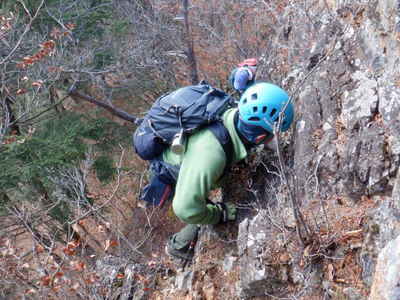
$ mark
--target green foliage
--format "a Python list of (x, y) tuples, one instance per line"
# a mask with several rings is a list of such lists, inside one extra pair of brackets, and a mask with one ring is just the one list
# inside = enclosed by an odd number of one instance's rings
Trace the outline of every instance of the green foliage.
[(6, 214), (6, 210), (4, 209), (9, 202), (10, 200), (7, 195), (7, 194), (2, 191), (0, 191), (0, 216), (2, 216)]
[[(110, 7), (112, 2), (108, 0), (92, 0), (90, 5), (83, 13), (82, 11), (71, 13), (71, 21), (77, 25), (77, 29), (74, 31), (77, 38), (81, 40), (85, 40), (97, 38), (101, 37), (104, 33), (106, 24), (112, 19), (112, 11)], [(76, 22), (73, 21), (76, 20)]]
[(110, 181), (114, 176), (116, 172), (113, 161), (110, 157), (104, 155), (97, 158), (94, 163), (94, 168), (96, 172), (96, 174), (99, 180), (106, 183)]
[[(43, 0), (28, 0), (24, 1), (25, 6), (31, 11), (31, 12), (36, 10), (39, 6), (42, 1)], [(49, 5), (50, 6), (55, 4), (60, 1), (58, 0), (46, 0), (45, 3), (45, 5)]]
[(129, 27), (129, 22), (126, 20), (115, 20), (111, 25), (111, 31), (114, 36), (118, 36), (121, 37), (127, 34)]
[(71, 216), (71, 211), (67, 203), (63, 202), (59, 202), (57, 205), (50, 210), (49, 215), (53, 218), (58, 221), (62, 224)]
[(96, 145), (96, 150), (101, 152), (110, 153), (114, 147), (120, 144), (124, 146), (130, 147), (131, 136), (133, 129), (126, 126), (122, 126), (110, 120), (103, 118), (99, 118), (90, 120), (93, 122), (93, 128), (85, 133), (84, 137), (97, 141)]
[[(22, 3), (23, 3), (32, 16), (36, 13), (42, 1), (43, 0), (27, 0), (23, 2), (20, 2), (13, 0), (4, 0), (0, 2), (0, 6), (5, 12), (12, 11), (14, 15), (18, 16), (21, 22), (29, 22), (29, 17), (23, 7)], [(36, 30), (46, 29), (49, 25), (53, 26), (57, 24), (55, 20), (49, 17), (43, 8), (44, 7), (51, 7), (56, 5), (61, 1), (57, 0), (46, 0), (43, 7), (41, 11), (39, 11), (38, 17), (32, 25)]]
[[(36, 201), (40, 195), (46, 195), (46, 204), (51, 204), (57, 200), (53, 199), (54, 183), (50, 178), (57, 176), (58, 172), (78, 165), (85, 156), (88, 149), (88, 144), (91, 144), (94, 150), (101, 153), (94, 163), (94, 168), (100, 181), (109, 182), (114, 176), (116, 172), (113, 161), (109, 156), (114, 146), (120, 144), (125, 144), (131, 139), (129, 130), (109, 120), (100, 118), (93, 118), (69, 112), (65, 112), (62, 117), (49, 120), (42, 124), (31, 136), (19, 137), (11, 143), (1, 145), (0, 152), (0, 167), (2, 171), (0, 175), (0, 209), (0, 215), (5, 212), (5, 208), (11, 201), (7, 196), (12, 195), (12, 201)], [(47, 214), (62, 224), (71, 216), (71, 208), (67, 202), (62, 201), (57, 203)], [(88, 203), (94, 204), (90, 198)], [(27, 191), (31, 189), (31, 194)]]
[(97, 69), (101, 69), (108, 65), (110, 65), (115, 62), (115, 59), (111, 50), (107, 50), (100, 52), (96, 52), (94, 56), (94, 67)]
[[(73, 23), (77, 26), (73, 33), (75, 38), (82, 41), (100, 37), (105, 33), (105, 28), (112, 17), (112, 8), (111, 10), (112, 1), (108, 0), (73, 0), (69, 1), (51, 0), (46, 0), (44, 7), (39, 13), (38, 18), (33, 22), (32, 26), (37, 32), (44, 33), (49, 32), (54, 27), (59, 27), (59, 23), (54, 19), (58, 17), (63, 24)], [(23, 18), (27, 18), (27, 15), (21, 4), (13, 0), (4, 0), (4, 2), (0, 3), (0, 7), (7, 11), (11, 10)], [(30, 11), (31, 15), (34, 15), (42, 0), (24, 0), (26, 8)]]
[(40, 178), (45, 183), (47, 182), (46, 178), (55, 170), (76, 165), (84, 157), (88, 147), (83, 138), (94, 140), (99, 150), (107, 150), (111, 149), (111, 145), (116, 144), (112, 137), (115, 133), (115, 124), (110, 121), (102, 119), (90, 119), (71, 113), (65, 113), (62, 118), (50, 120), (37, 129), (33, 136), (26, 138), (19, 137), (16, 142), (6, 145), (0, 153), (0, 167), (2, 171), (0, 175), (0, 189), (15, 188), (21, 182), (26, 183), (30, 183), (36, 178)]
[(15, 187), (20, 182), (30, 182), (35, 178), (46, 177), (48, 170), (60, 167), (70, 166), (74, 163), (83, 158), (86, 150), (86, 146), (80, 139), (83, 124), (73, 117), (67, 115), (66, 117), (46, 122), (32, 137), (24, 139), (21, 138), (15, 143), (10, 144), (5, 150), (0, 153), (0, 157), (1, 161), (0, 166), (4, 171), (0, 176), (0, 187), (4, 188)]

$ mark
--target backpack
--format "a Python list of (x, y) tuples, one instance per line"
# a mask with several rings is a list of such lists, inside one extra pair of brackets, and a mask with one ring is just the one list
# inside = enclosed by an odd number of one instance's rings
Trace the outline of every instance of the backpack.
[(200, 129), (207, 127), (215, 136), (225, 151), (228, 166), (232, 160), (233, 150), (232, 142), (228, 131), (223, 124), (221, 115), (229, 108), (234, 106), (234, 99), (223, 91), (212, 87), (204, 82), (202, 82), (197, 85), (188, 86), (180, 88), (170, 93), (163, 95), (156, 100), (133, 135), (133, 144), (136, 152), (143, 160), (150, 160), (150, 170), (152, 175), (149, 183), (143, 190), (140, 199), (154, 205), (161, 205), (168, 199), (172, 197), (173, 192), (173, 188), (176, 182), (179, 171), (179, 167), (173, 166), (163, 161), (161, 157), (162, 152), (170, 146), (175, 136), (180, 133), (188, 136)]
[[(238, 67), (234, 69), (233, 69), (230, 74), (228, 80), (228, 81), (233, 89), (236, 90), (235, 85), (235, 81), (236, 73), (241, 69), (243, 69), (243, 67)], [(255, 76), (253, 73), (252, 77), (251, 75), (247, 81), (246, 88), (251, 85), (255, 82)], [(249, 70), (248, 72), (250, 72)], [(250, 78), (251, 76), (251, 80)]]

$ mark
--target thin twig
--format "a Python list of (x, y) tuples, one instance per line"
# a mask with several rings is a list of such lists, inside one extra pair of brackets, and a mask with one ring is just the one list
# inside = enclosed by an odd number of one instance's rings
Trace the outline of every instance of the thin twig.
[[(281, 152), (279, 143), (280, 139), (280, 127), (281, 125), (279, 121), (274, 127), (274, 133), (276, 137), (276, 145), (280, 171), (282, 175), (283, 181), (288, 190), (288, 195), (291, 202), (294, 215), (297, 223), (296, 230), (298, 235), (301, 242), (305, 245), (306, 241), (302, 235), (300, 226), (302, 227), (306, 234), (309, 239), (310, 235), (310, 232), (299, 209), (297, 201), (291, 185), (289, 182), (285, 166), (284, 166)], [(280, 116), (280, 121), (282, 120)]]
[[(114, 198), (119, 188), (120, 184), (120, 168), (117, 168), (117, 181), (115, 186), (110, 197), (102, 204), (96, 207), (93, 207), (88, 211), (82, 215), (77, 218), (73, 220), (68, 222), (68, 225), (71, 226), (77, 222), (98, 211), (108, 205)], [(122, 158), (124, 155), (124, 149), (122, 149), (122, 151), (120, 159), (120, 164), (122, 160)]]
[(43, 111), (32, 117), (26, 120), (24, 120), (20, 122), (16, 121), (16, 122), (21, 124), (25, 124), (39, 117), (50, 110), (54, 108), (60, 104), (67, 98), (70, 96), (68, 95), (65, 96), (57, 102), (52, 105)]
[(46, 0), (42, 0), (40, 4), (33, 17), (31, 16), (24, 3), (22, 0), (18, 1), (22, 4), (25, 10), (28, 14), (30, 18), (30, 22), (29, 23), (25, 28), (24, 32), (21, 35), (17, 43), (11, 51), (0, 63), (0, 65), (4, 64), (14, 53), (19, 47), (22, 42), (22, 41), (27, 33), (31, 28), (31, 26), (33, 22), (37, 17), (45, 1)]

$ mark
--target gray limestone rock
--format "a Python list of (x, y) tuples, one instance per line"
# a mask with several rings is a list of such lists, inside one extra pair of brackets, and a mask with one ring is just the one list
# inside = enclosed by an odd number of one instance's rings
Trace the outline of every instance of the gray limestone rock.
[[(109, 255), (96, 261), (96, 269), (101, 278), (101, 281), (94, 288), (101, 290), (105, 287), (108, 292), (107, 299), (116, 299), (123, 300), (134, 299), (143, 300), (147, 298), (146, 290), (143, 282), (142, 282), (135, 277), (136, 273), (146, 277), (150, 276), (148, 270), (143, 264), (134, 264), (129, 262), (123, 258)], [(125, 275), (121, 279), (117, 277), (118, 273)]]
[(266, 220), (265, 211), (261, 210), (252, 220), (246, 219), (239, 225), (238, 245), (240, 281), (239, 286), (239, 293), (242, 298), (248, 298), (256, 296), (262, 296), (267, 294), (276, 295), (283, 291), (287, 285), (288, 278), (286, 269), (282, 266), (282, 268), (274, 266), (266, 261), (265, 256), (273, 253), (274, 243), (272, 242), (275, 238)]
[(390, 241), (384, 249), (380, 253), (378, 258), (370, 295), (369, 300), (396, 300), (400, 299), (400, 236), (394, 240)]
[(399, 173), (394, 183), (394, 187), (391, 196), (376, 196), (375, 200), (378, 206), (370, 212), (370, 218), (368, 230), (367, 230), (359, 257), (360, 264), (362, 267), (362, 276), (365, 283), (369, 286), (372, 284), (372, 280), (375, 270), (376, 260), (381, 249), (383, 249), (389, 242), (397, 237), (400, 233), (400, 173)]
[(368, 195), (383, 192), (385, 189), (389, 179), (389, 174), (385, 171), (386, 167), (385, 160), (385, 142), (384, 131), (379, 125), (371, 124), (358, 134), (354, 134), (348, 144), (347, 151), (345, 158), (345, 162), (343, 175), (347, 192), (349, 196), (357, 200), (363, 195)]
[(190, 270), (189, 270), (177, 274), (176, 278), (175, 279), (175, 285), (176, 289), (183, 290), (188, 290), (190, 291), (192, 289), (194, 272)]
[(375, 79), (370, 76), (367, 72), (358, 71), (353, 73), (351, 77), (353, 81), (357, 83), (357, 85), (354, 89), (345, 92), (343, 96), (342, 115), (342, 119), (346, 128), (350, 130), (353, 130), (355, 126), (360, 126), (360, 120), (369, 120), (377, 110), (378, 102), (377, 87), (377, 83)]

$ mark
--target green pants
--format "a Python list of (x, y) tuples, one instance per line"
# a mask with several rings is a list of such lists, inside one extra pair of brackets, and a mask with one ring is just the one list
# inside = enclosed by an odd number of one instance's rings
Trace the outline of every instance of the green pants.
[(197, 238), (198, 232), (200, 228), (198, 225), (192, 224), (188, 224), (181, 230), (177, 233), (170, 237), (169, 242), (170, 246), (175, 249), (178, 250), (183, 250), (188, 248), (191, 242), (196, 240)]
[(173, 200), (173, 209), (176, 216), (182, 221), (188, 224), (217, 224), (220, 220), (221, 216), (221, 212), (215, 205), (207, 204), (207, 199), (202, 200), (194, 198), (183, 198), (175, 197)]

